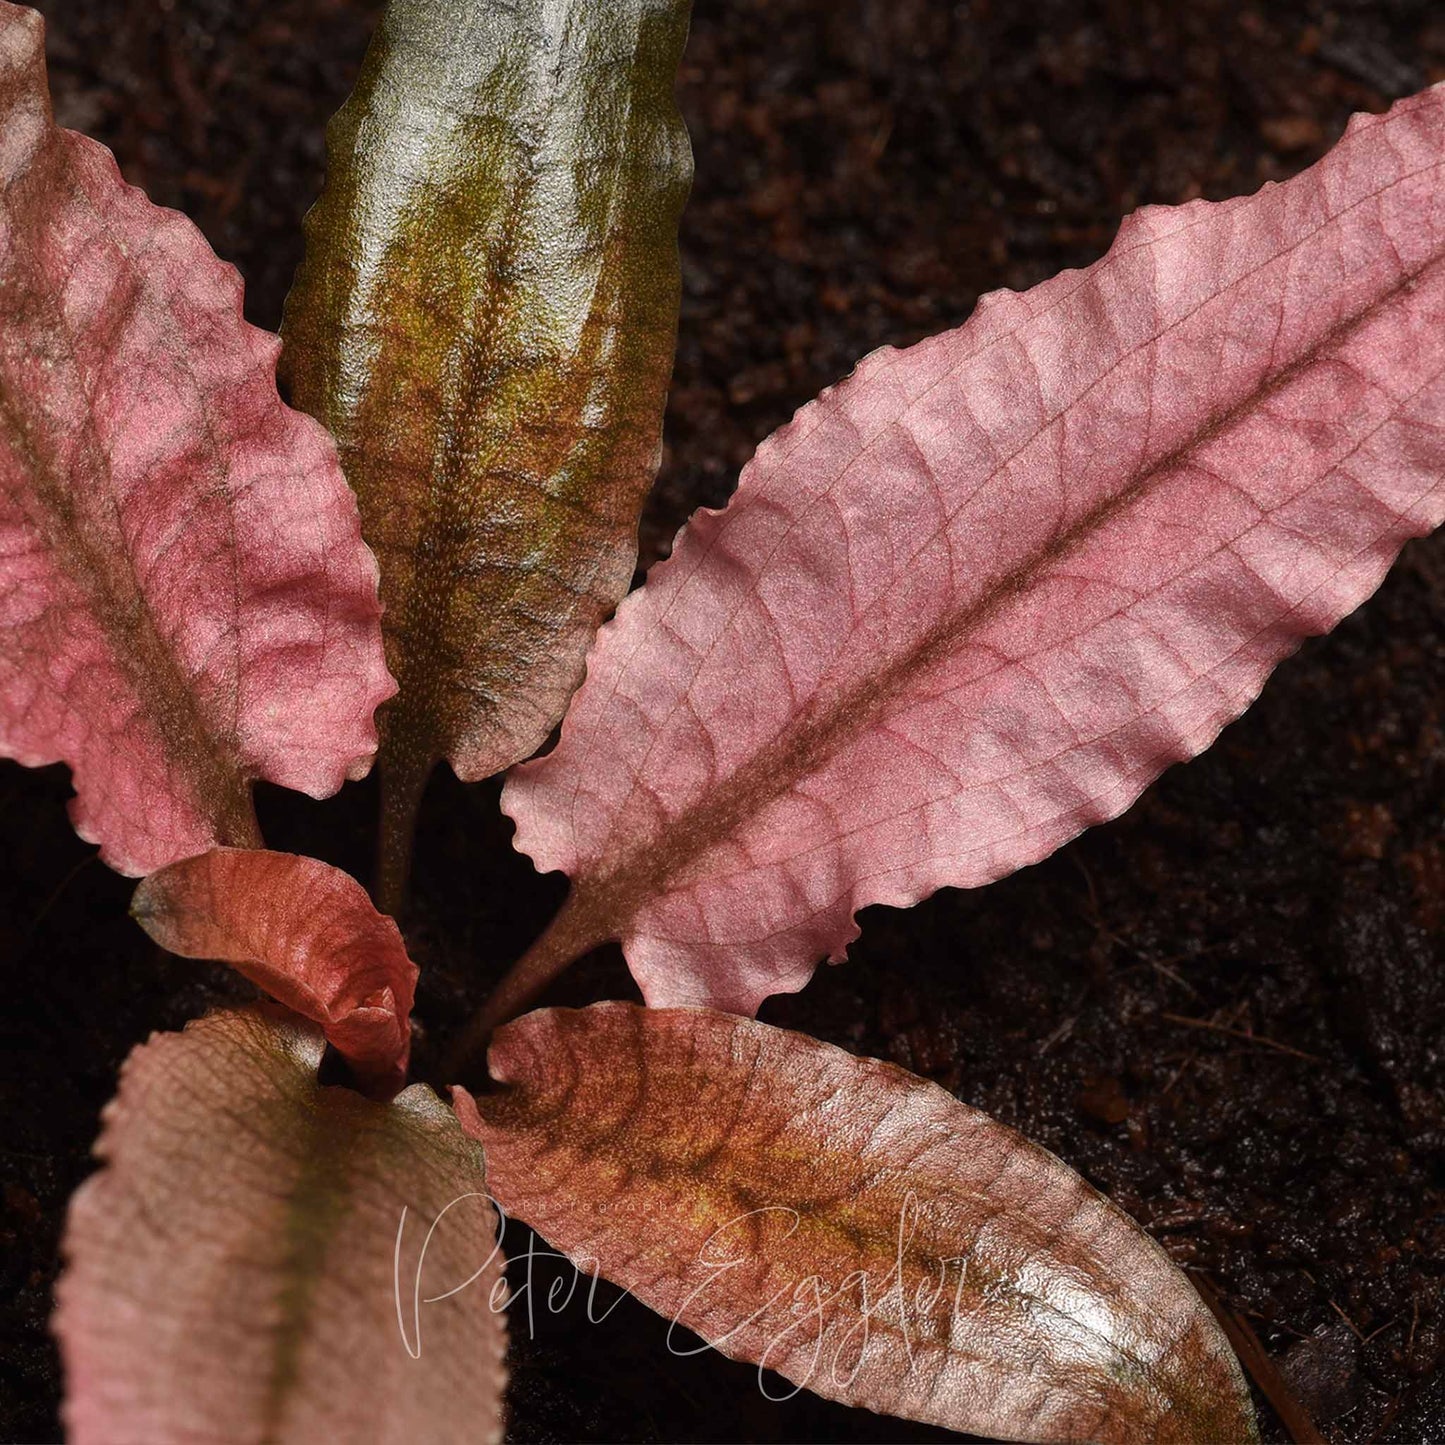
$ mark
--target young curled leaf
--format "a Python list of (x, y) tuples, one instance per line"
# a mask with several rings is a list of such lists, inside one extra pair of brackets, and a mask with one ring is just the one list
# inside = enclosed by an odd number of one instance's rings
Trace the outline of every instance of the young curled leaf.
[(347, 874), (313, 858), (262, 850), (218, 849), (169, 866), (143, 880), (134, 895), (131, 913), (156, 943), (178, 955), (226, 962), (280, 1003), (322, 1027), (328, 1041), (348, 1060), (360, 1083), (380, 1096), (391, 1097), (405, 1081), (410, 1045), (410, 1022), (417, 974), (394, 920), (376, 911), (364, 889)]
[(1255, 698), (1275, 663), (1368, 598), (1406, 539), (1431, 531), (1445, 515), (1445, 88), (1435, 87), (1379, 116), (1356, 117), (1338, 146), (1307, 173), (1246, 198), (1139, 211), (1100, 262), (1019, 293), (987, 296), (964, 327), (902, 351), (877, 351), (761, 447), (725, 512), (701, 514), (601, 635), (554, 752), (515, 771), (503, 796), (524, 852), (575, 880), (556, 955), (617, 936), (650, 1004), (709, 1004), (751, 1013), (767, 994), (801, 987), (821, 957), (841, 958), (865, 904), (910, 905), (942, 885), (976, 887), (1045, 856), (1084, 828), (1119, 814), (1166, 766), (1197, 754)]
[(482, 779), (534, 751), (546, 738), (578, 682), (592, 631), (627, 589), (635, 566), (637, 518), (660, 457), (661, 421), (674, 350), (680, 290), (677, 226), (692, 177), (691, 152), (672, 91), (688, 25), (689, 0), (520, 0), (507, 4), (390, 0), (354, 93), (328, 131), (328, 186), (307, 221), (307, 255), (286, 308), (284, 369), (294, 401), (331, 427), (381, 565), (388, 658), (401, 686), (381, 725), (387, 836), (379, 895), (387, 908), (397, 904), (415, 800), (434, 762), (446, 757), (463, 779)]
[(259, 777), (323, 797), (367, 770), (375, 747), (374, 708), (395, 690), (382, 658), (375, 560), (361, 540), (357, 510), (324, 429), (280, 403), (273, 375), (279, 342), (242, 322), (240, 279), (187, 220), (125, 185), (106, 149), (53, 123), (44, 67), (42, 22), (35, 11), (0, 2), (0, 753), (29, 765), (68, 762), (75, 781), (74, 825), (115, 869), (139, 875), (217, 843), (258, 843), (249, 785)]
[(66, 1371), (65, 1421), (71, 1445), (313, 1445), (319, 1441), (367, 1441), (374, 1445), (470, 1445), (500, 1441), (505, 1339), (495, 1214), (485, 1194), (482, 1156), (433, 1093), (415, 1085), (386, 1105), (315, 1081), (324, 1043), (311, 1027), (250, 1011), (212, 1015), (177, 1034), (156, 1035), (128, 1059), (97, 1149), (104, 1166), (74, 1195), (67, 1225), (55, 1323)]
[(1166, 1255), (1123, 1214), (1053, 1156), (922, 1079), (791, 1032), (716, 1012), (604, 1004), (582, 1011), (537, 1011), (498, 1031), (489, 1060), (502, 1092), (476, 1097), (453, 1091), (464, 1128), (484, 1145), (492, 1197), (559, 1247), (731, 1357), (753, 1362), (825, 1397), (980, 1435), (1030, 1441), (1243, 1442), (1256, 1438), (1253, 1413), (1240, 1371), (1214, 1318)]

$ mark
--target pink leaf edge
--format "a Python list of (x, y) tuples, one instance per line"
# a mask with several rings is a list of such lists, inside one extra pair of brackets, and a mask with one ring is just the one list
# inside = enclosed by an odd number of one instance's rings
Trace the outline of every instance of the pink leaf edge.
[(410, 1017), (418, 974), (393, 919), (378, 912), (363, 888), (349, 875), (314, 858), (263, 850), (219, 849), (160, 869), (139, 884), (132, 905), (132, 915), (158, 944), (181, 956), (226, 962), (277, 1001), (323, 1029), (326, 1039), (351, 1063), (359, 1082), (380, 1098), (390, 1098), (405, 1082), (410, 1046)]
[(35, 11), (0, 2), (0, 754), (32, 766), (68, 762), (75, 780), (74, 826), (119, 871), (138, 875), (217, 843), (255, 841), (248, 785), (258, 777), (321, 797), (367, 771), (376, 745), (374, 709), (395, 691), (382, 652), (377, 562), (361, 539), (358, 511), (324, 428), (281, 403), (274, 379), (280, 340), (243, 322), (241, 279), (216, 258), (195, 225), (125, 184), (105, 147), (54, 125), (44, 67), (43, 24)]
[(1140, 210), (1101, 260), (1030, 289), (985, 296), (965, 326), (905, 350), (878, 350), (761, 446), (724, 511), (700, 513), (600, 636), (554, 752), (512, 772), (503, 796), (521, 851), (574, 877), (574, 902), (598, 935), (619, 937), (650, 1005), (709, 1005), (751, 1013), (768, 994), (801, 988), (820, 957), (841, 958), (865, 904), (911, 905), (942, 885), (976, 887), (1041, 859), (1085, 828), (1120, 814), (1165, 767), (1196, 755), (1255, 698), (1275, 664), (1370, 596), (1406, 539), (1428, 533), (1445, 517), (1445, 88), (1437, 86), (1378, 116), (1355, 116), (1339, 145), (1301, 177), (1242, 199)]

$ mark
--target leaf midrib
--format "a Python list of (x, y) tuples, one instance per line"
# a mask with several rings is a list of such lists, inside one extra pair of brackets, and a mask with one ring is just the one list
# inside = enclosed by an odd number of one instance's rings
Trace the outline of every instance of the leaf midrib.
[[(1333, 326), (1292, 361), (1267, 374), (1247, 394), (1201, 424), (1181, 444), (1139, 468), (1131, 480), (993, 584), (966, 607), (945, 617), (890, 667), (821, 702), (816, 698), (732, 775), (634, 849), (624, 850), (617, 864), (577, 876), (569, 906), (595, 940), (621, 936), (635, 913), (705, 854), (868, 731), (894, 705), (909, 682), (938, 665), (966, 639), (1050, 570), (1150, 493), (1154, 483), (1189, 459), (1192, 454), (1248, 417), (1301, 374), (1324, 361), (1382, 309), (1445, 264), (1445, 253), (1438, 252)], [(1144, 345), (1158, 347), (1163, 331)]]
[[(77, 479), (56, 473), (54, 449), (39, 444), (29, 414), (6, 387), (0, 387), (0, 414), (27, 467), (46, 524), (32, 515), (31, 524), (44, 540), (58, 571), (78, 585), (87, 599), (89, 619), (107, 640), (109, 653), (130, 684), (131, 696), (165, 742), (167, 766), (180, 769), (189, 779), (197, 812), (209, 819), (221, 840), (249, 845), (258, 840), (247, 786), (234, 745), (216, 733), (201, 707), (195, 691), (157, 625), (155, 614), (135, 572), (134, 559), (121, 537), (89, 525), (73, 501)], [(29, 302), (43, 313), (43, 330), (62, 352), (75, 392), (82, 391), (75, 343), (46, 287), (30, 286)], [(111, 461), (98, 436), (87, 396), (82, 447), (90, 462), (86, 481), (115, 506)], [(85, 200), (68, 181), (68, 163), (60, 133), (53, 128), (44, 142), (50, 152), (42, 162), (67, 177), (53, 181), (74, 201)], [(103, 216), (87, 205), (98, 231), (113, 240)], [(26, 231), (19, 230), (14, 244), (30, 258)], [(145, 291), (145, 282), (128, 269), (125, 274), (138, 291)], [(127, 310), (135, 307), (135, 296), (126, 298)]]

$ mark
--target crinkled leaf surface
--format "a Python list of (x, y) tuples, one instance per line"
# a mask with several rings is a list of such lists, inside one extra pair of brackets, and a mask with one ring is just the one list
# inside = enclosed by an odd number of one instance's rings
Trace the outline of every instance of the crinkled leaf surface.
[(382, 764), (391, 828), (400, 828), (432, 763), (445, 756), (464, 779), (484, 778), (538, 748), (567, 705), (595, 626), (626, 590), (635, 565), (637, 517), (658, 463), (662, 412), (672, 363), (680, 293), (677, 226), (691, 178), (691, 153), (672, 92), (688, 21), (688, 0), (520, 0), (511, 4), (460, 4), (453, 0), (391, 0), (354, 94), (330, 126), (328, 187), (307, 222), (307, 256), (286, 309), (284, 369), (295, 401), (332, 428), (381, 566), (388, 653), (401, 693), (384, 715)]
[(654, 1010), (607, 1003), (583, 1011), (535, 1011), (497, 1033), (490, 1059), (501, 1093), (455, 1099), (466, 1129), (484, 1143), (493, 1198), (562, 1249), (733, 1357), (758, 1363), (825, 1397), (973, 1433), (1023, 1440), (1241, 1442), (1254, 1438), (1253, 1412), (1237, 1365), (1209, 1310), (1159, 1248), (1122, 1213), (1053, 1156), (936, 1087), (898, 1069), (774, 1027), (706, 1010)]
[(36, 12), (0, 2), (0, 753), (30, 765), (68, 762), (76, 784), (74, 824), (114, 868), (137, 875), (219, 843), (257, 843), (249, 784), (257, 776), (322, 797), (366, 770), (375, 747), (374, 707), (394, 690), (383, 663), (375, 560), (360, 539), (357, 509), (323, 428), (281, 404), (273, 378), (278, 342), (242, 322), (240, 281), (189, 221), (125, 185), (108, 150), (53, 123), (44, 69), (41, 20)]
[(360, 1082), (384, 1097), (395, 1093), (405, 1080), (410, 1048), (410, 1024), (417, 974), (394, 920), (376, 911), (364, 889), (347, 874), (316, 859), (264, 850), (220, 849), (165, 867), (140, 883), (132, 904), (132, 915), (158, 944), (180, 955), (228, 962), (277, 1001), (322, 1027), (326, 1037), (351, 1064)]
[[(130, 1055), (97, 1150), (105, 1166), (82, 1186), (71, 1203), (56, 1323), (67, 1375), (66, 1425), (72, 1445), (157, 1445), (224, 1440), (230, 1445), (311, 1445), (320, 1441), (365, 1441), (375, 1445), (469, 1445), (500, 1440), (505, 1328), (492, 1290), (501, 1276), (494, 1212), (483, 1194), (481, 1151), (462, 1134), (451, 1111), (421, 1085), (383, 1105), (315, 1082), (324, 1043), (312, 1028), (257, 1012), (215, 1014), (176, 1034), (157, 1035)], [(480, 1277), (447, 1299), (414, 1310), (418, 1283), (423, 1299), (446, 1293), (481, 1269)]]
[(863, 904), (909, 905), (941, 885), (977, 886), (1041, 858), (1085, 827), (1119, 814), (1164, 767), (1200, 752), (1257, 694), (1272, 667), (1306, 636), (1327, 630), (1372, 593), (1404, 540), (1435, 528), (1445, 513), (1445, 89), (1436, 86), (1379, 117), (1357, 117), (1338, 146), (1309, 172), (1247, 198), (1139, 211), (1100, 262), (1023, 292), (987, 296), (965, 327), (905, 350), (876, 352), (761, 447), (725, 512), (701, 514), (601, 636), (554, 753), (515, 772), (503, 796), (524, 852), (575, 879), (565, 932), (571, 944), (619, 936), (650, 1004), (709, 1003), (750, 1013), (768, 993), (800, 988), (821, 956), (841, 957)]

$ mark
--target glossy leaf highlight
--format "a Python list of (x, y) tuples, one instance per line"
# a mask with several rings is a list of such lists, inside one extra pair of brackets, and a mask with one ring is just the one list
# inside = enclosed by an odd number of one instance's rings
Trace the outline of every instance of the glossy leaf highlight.
[(454, 1091), (463, 1126), (484, 1145), (493, 1198), (587, 1268), (593, 1268), (731, 1357), (757, 1363), (825, 1397), (992, 1438), (1118, 1442), (1249, 1441), (1256, 1432), (1241, 1372), (1211, 1314), (1164, 1253), (1123, 1214), (1053, 1156), (922, 1079), (791, 1032), (716, 1012), (611, 1005), (534, 1012), (498, 1032), (489, 1061), (502, 1092), (476, 1098)]
[[(354, 94), (329, 128), (327, 190), (307, 221), (307, 256), (286, 309), (284, 369), (295, 401), (331, 427), (381, 565), (388, 656), (401, 692), (384, 716), (382, 763), (389, 831), (410, 836), (410, 814), (432, 764), (446, 757), (464, 779), (486, 778), (544, 742), (581, 676), (583, 654), (596, 626), (627, 588), (635, 565), (637, 517), (659, 461), (662, 412), (672, 365), (679, 298), (677, 223), (691, 180), (691, 153), (672, 92), (690, 10), (686, 0), (521, 0), (512, 4), (458, 4), (451, 0), (391, 0)], [(391, 858), (380, 896), (394, 903), (404, 861)]]
[(394, 689), (383, 663), (375, 560), (361, 540), (356, 506), (323, 428), (281, 404), (275, 385), (276, 339), (242, 322), (240, 279), (182, 215), (155, 207), (122, 180), (108, 150), (53, 123), (44, 67), (42, 22), (36, 12), (0, 2), (0, 754), (30, 765), (68, 762), (75, 780), (74, 825), (115, 869), (138, 875), (217, 843), (258, 843), (249, 791), (257, 777), (323, 797), (367, 770), (376, 744), (373, 711)]
[(144, 880), (135, 893), (131, 913), (156, 942), (177, 955), (227, 962), (278, 1002), (318, 1025), (368, 1089), (387, 1098), (405, 1082), (410, 1046), (410, 1024), (417, 974), (394, 920), (376, 911), (364, 889), (344, 872), (312, 858), (261, 850), (219, 849), (162, 869)]
[(554, 955), (617, 936), (650, 1004), (705, 1003), (751, 1013), (767, 994), (801, 987), (821, 957), (841, 958), (864, 904), (910, 905), (942, 885), (977, 887), (1043, 857), (1086, 827), (1119, 814), (1166, 766), (1197, 754), (1254, 699), (1275, 663), (1368, 598), (1405, 540), (1432, 530), (1445, 509), (1445, 89), (1435, 87), (1379, 116), (1356, 117), (1336, 149), (1301, 177), (1242, 199), (1139, 211), (1100, 262), (1023, 292), (986, 296), (966, 326), (908, 349), (877, 351), (762, 446), (725, 512), (700, 514), (601, 636), (554, 753), (514, 772), (503, 797), (523, 852), (575, 879)]
[[(308, 1445), (323, 1440), (440, 1445), (500, 1441), (505, 1329), (493, 1289), (501, 1277), (493, 1211), (482, 1193), (482, 1156), (433, 1093), (416, 1085), (385, 1106), (315, 1081), (324, 1043), (309, 1027), (245, 1011), (210, 1016), (178, 1034), (157, 1035), (130, 1056), (97, 1149), (105, 1166), (80, 1187), (70, 1207), (56, 1320), (67, 1379), (66, 1426), (72, 1445), (175, 1445), (224, 1440), (230, 1445)], [(415, 1285), (429, 1298), (459, 1286), (478, 1270), (480, 1276), (450, 1298), (421, 1307), (422, 1333), (415, 1333)], [(429, 1225), (446, 1213), (422, 1252)]]

